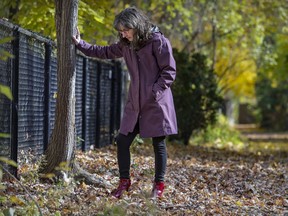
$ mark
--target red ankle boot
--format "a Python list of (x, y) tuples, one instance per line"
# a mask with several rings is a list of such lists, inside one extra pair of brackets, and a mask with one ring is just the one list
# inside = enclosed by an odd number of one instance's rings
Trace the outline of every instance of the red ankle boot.
[(154, 182), (152, 192), (152, 197), (155, 198), (161, 198), (164, 191), (164, 187), (165, 188), (164, 182)]
[(117, 189), (113, 190), (111, 193), (111, 195), (117, 198), (120, 198), (121, 196), (124, 192), (124, 191), (128, 191), (131, 184), (131, 183), (130, 179), (120, 179), (119, 185), (118, 185)]

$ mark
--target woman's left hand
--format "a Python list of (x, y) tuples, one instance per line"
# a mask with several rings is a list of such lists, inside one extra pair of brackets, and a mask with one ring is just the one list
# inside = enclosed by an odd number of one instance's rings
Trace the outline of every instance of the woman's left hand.
[(72, 36), (73, 42), (76, 44), (74, 45), (78, 45), (81, 39), (80, 34), (79, 28), (77, 26), (77, 30), (76, 35), (74, 35)]

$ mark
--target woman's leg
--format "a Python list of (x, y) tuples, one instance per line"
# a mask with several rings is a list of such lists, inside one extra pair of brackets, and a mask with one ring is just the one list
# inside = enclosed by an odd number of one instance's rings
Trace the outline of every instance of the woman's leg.
[(117, 156), (119, 169), (120, 179), (129, 179), (130, 177), (130, 168), (131, 160), (130, 151), (130, 147), (134, 139), (139, 132), (139, 127), (137, 123), (136, 125), (133, 132), (128, 134), (127, 136), (120, 133), (117, 137), (116, 139), (117, 145)]
[(152, 197), (157, 198), (161, 198), (165, 188), (164, 181), (166, 171), (167, 157), (167, 153), (165, 140), (165, 136), (161, 137), (155, 137), (151, 140), (153, 140), (153, 144), (155, 156), (155, 177), (152, 192)]
[(130, 177), (130, 151), (130, 147), (135, 137), (139, 132), (139, 127), (137, 123), (136, 125), (133, 132), (128, 134), (127, 136), (122, 134), (119, 134), (116, 139), (117, 145), (117, 156), (119, 169), (120, 179), (119, 184), (117, 188), (111, 192), (112, 196), (117, 197), (115, 198), (120, 198), (125, 191), (128, 191), (131, 184)]
[(165, 136), (161, 136), (163, 137), (156, 137), (152, 138), (153, 145), (154, 149), (155, 157), (155, 177), (154, 181), (157, 182), (163, 182), (165, 177), (167, 161), (167, 153), (165, 140)]

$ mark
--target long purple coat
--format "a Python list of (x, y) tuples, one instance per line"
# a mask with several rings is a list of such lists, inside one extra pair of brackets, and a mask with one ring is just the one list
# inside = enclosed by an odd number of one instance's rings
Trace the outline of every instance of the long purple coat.
[(139, 119), (140, 136), (144, 138), (170, 135), (177, 133), (177, 124), (172, 93), (170, 87), (176, 76), (176, 66), (174, 58), (172, 54), (172, 49), (169, 40), (163, 36), (160, 32), (153, 33), (153, 37), (140, 49), (136, 51), (125, 45), (118, 43), (113, 44), (109, 46), (103, 46), (91, 45), (82, 40), (80, 42), (77, 46), (78, 49), (86, 55), (103, 59), (113, 59), (123, 57), (126, 63), (131, 79), (128, 95), (120, 127), (120, 133), (126, 135), (134, 130), (134, 127)]

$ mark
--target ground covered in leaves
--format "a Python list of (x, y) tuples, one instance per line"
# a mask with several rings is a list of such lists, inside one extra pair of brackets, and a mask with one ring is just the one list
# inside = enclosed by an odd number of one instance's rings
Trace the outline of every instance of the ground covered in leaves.
[(116, 157), (116, 146), (111, 146), (83, 153), (77, 151), (77, 159), (82, 167), (101, 178), (113, 187), (103, 188), (93, 185), (88, 185), (80, 181), (72, 181), (69, 177), (62, 181), (53, 183), (39, 181), (37, 171), (37, 162), (31, 163), (29, 157), (20, 164), (19, 171), (21, 185), (13, 179), (1, 183), (6, 187), (0, 190), (1, 211), (6, 213), (15, 211), (14, 215), (40, 215), (35, 203), (39, 206), (43, 215), (81, 215), (85, 216), (100, 215), (284, 215), (288, 214), (288, 151), (273, 151), (265, 152), (260, 150), (256, 152), (243, 151), (239, 152), (220, 149), (168, 144), (168, 165), (166, 179), (166, 188), (163, 199), (159, 200), (150, 199), (154, 169), (154, 161), (152, 144), (147, 143), (139, 145), (134, 145), (132, 149), (132, 182), (131, 191), (124, 194), (123, 198), (118, 200), (109, 196), (110, 192), (118, 183), (118, 171)]

